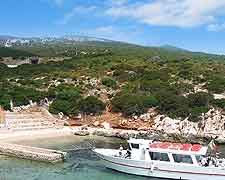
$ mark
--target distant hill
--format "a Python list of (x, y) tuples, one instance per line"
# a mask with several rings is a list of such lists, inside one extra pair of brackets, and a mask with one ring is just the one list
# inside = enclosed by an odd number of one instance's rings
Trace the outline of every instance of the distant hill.
[(14, 49), (5, 47), (0, 47), (0, 57), (13, 57), (17, 58), (18, 57), (25, 57), (34, 56), (34, 54), (32, 54), (32, 53), (21, 50)]
[(185, 49), (174, 46), (170, 45), (162, 45), (164, 46), (160, 46), (160, 48), (172, 51), (177, 51), (186, 52), (190, 52), (190, 51)]
[(104, 39), (105, 38), (100, 38), (85, 36), (69, 36), (69, 35), (61, 37), (27, 37), (29, 38), (20, 37), (6, 36), (2, 35), (1, 37), (0, 35), (0, 45), (3, 46), (7, 47), (24, 46), (32, 46), (39, 45), (56, 44), (60, 43), (69, 44), (74, 44), (84, 42), (113, 42), (112, 40)]
[(191, 59), (199, 61), (212, 60), (221, 61), (225, 61), (225, 56), (205, 53), (199, 52), (192, 52), (188, 50), (173, 46), (169, 45), (166, 45), (158, 47), (148, 47), (129, 43), (110, 40), (102, 38), (93, 37), (85, 36), (67, 36), (60, 37), (48, 37), (44, 38), (38, 37), (28, 37), (30, 38), (7, 36), (0, 36), (0, 57), (13, 56), (11, 57), (26, 56), (32, 56), (34, 55), (46, 57), (73, 57), (81, 55), (86, 55), (107, 54), (114, 54), (126, 56), (137, 56), (146, 59), (151, 59), (154, 57), (158, 57), (153, 59), (159, 59), (164, 61), (171, 60), (186, 60)]

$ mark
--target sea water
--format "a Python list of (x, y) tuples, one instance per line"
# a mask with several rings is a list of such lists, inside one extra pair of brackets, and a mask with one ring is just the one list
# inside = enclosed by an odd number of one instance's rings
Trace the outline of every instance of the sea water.
[(7, 156), (0, 156), (0, 180), (159, 180), (155, 178), (153, 178), (130, 175), (107, 169), (101, 164), (99, 160), (92, 152), (86, 150), (70, 151), (76, 147), (90, 142), (94, 142), (97, 147), (106, 148), (119, 148), (120, 144), (126, 143), (121, 140), (113, 138), (93, 137), (95, 138), (86, 137), (68, 136), (64, 136), (66, 137), (61, 137), (45, 139), (40, 139), (29, 141), (16, 142), (17, 144), (30, 145), (38, 147), (52, 148), (54, 149), (68, 151), (68, 156), (66, 161), (62, 163), (54, 164), (45, 163), (6, 157)]

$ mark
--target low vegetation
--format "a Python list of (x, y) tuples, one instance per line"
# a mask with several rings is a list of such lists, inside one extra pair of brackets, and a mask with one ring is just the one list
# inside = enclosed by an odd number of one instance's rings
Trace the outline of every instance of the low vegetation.
[(2, 57), (7, 57), (20, 58), (34, 56), (35, 54), (22, 50), (12, 49), (13, 48), (0, 47), (0, 62)]
[[(166, 114), (170, 117), (183, 119), (189, 117), (189, 121), (198, 121), (202, 113), (206, 112), (212, 107), (225, 109), (225, 100), (215, 100), (212, 94), (225, 92), (225, 57), (200, 53), (182, 52), (157, 48), (148, 48), (131, 45), (113, 44), (107, 44), (101, 45), (95, 44), (95, 46), (87, 46), (86, 51), (89, 53), (81, 55), (71, 54), (72, 51), (78, 47), (66, 47), (71, 49), (63, 56), (71, 56), (71, 58), (58, 62), (48, 62), (44, 64), (32, 65), (22, 65), (14, 69), (10, 69), (5, 64), (0, 64), (0, 103), (5, 109), (10, 109), (10, 99), (17, 105), (24, 105), (29, 103), (29, 100), (38, 101), (47, 97), (54, 102), (49, 107), (51, 112), (56, 114), (60, 112), (72, 117), (80, 113), (93, 115), (101, 113), (105, 110), (106, 102), (112, 105), (112, 112), (120, 112), (125, 116), (129, 116), (140, 115), (147, 112), (149, 108), (154, 107), (162, 114)], [(108, 99), (102, 99), (101, 93), (93, 96), (87, 94), (92, 90), (103, 90), (108, 91), (112, 91), (115, 93), (108, 95)], [(98, 84), (84, 84), (88, 79), (97, 79), (101, 82)], [(36, 49), (34, 48), (28, 53), (41, 52), (43, 48)], [(58, 48), (51, 46), (54, 56), (57, 54)], [(51, 57), (50, 51), (44, 51), (42, 55)], [(85, 44), (78, 51), (84, 50)], [(200, 92), (195, 92), (196, 86)]]

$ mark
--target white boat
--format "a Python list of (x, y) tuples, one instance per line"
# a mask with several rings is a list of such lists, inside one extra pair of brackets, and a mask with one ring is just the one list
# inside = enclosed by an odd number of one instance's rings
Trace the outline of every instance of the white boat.
[(215, 158), (211, 156), (207, 156), (208, 152), (208, 146), (204, 146), (197, 144), (186, 144), (163, 142), (156, 142), (151, 140), (135, 139), (128, 140), (129, 150), (115, 149), (94, 149), (93, 151), (99, 156), (106, 167), (114, 170), (130, 174), (152, 177), (161, 178), (171, 179), (194, 180), (225, 180), (225, 159)]

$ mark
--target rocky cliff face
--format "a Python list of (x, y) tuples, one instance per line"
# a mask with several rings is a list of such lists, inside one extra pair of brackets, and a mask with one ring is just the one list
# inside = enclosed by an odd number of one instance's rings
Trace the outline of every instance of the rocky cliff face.
[(210, 109), (208, 112), (202, 115), (202, 120), (198, 122), (192, 122), (188, 121), (188, 117), (184, 120), (171, 119), (171, 118), (163, 116), (164, 115), (158, 115), (154, 118), (155, 124), (153, 127), (154, 130), (160, 131), (169, 134), (177, 134), (185, 136), (189, 136), (191, 135), (203, 137), (215, 138), (220, 139), (224, 139), (225, 137), (225, 114), (222, 110), (214, 109)]
[(210, 109), (207, 113), (203, 114), (199, 122), (192, 122), (187, 119), (189, 118), (183, 119), (172, 119), (164, 115), (158, 114), (156, 110), (152, 107), (147, 113), (140, 116), (139, 117), (135, 116), (126, 120), (122, 115), (109, 113), (109, 112), (98, 117), (90, 117), (82, 118), (78, 121), (80, 125), (86, 125), (86, 127), (102, 128), (109, 131), (113, 129), (131, 130), (135, 130), (138, 132), (144, 131), (149, 132), (153, 132), (166, 138), (175, 136), (180, 138), (185, 137), (191, 137), (195, 138), (198, 137), (201, 139), (205, 138), (208, 139), (214, 138), (221, 142), (225, 142), (225, 112), (219, 109)]

